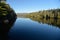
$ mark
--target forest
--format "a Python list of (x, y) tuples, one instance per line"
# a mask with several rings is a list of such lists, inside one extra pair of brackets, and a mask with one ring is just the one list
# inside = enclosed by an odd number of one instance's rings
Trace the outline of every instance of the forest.
[(49, 18), (47, 19), (54, 18), (55, 19), (60, 18), (60, 8), (56, 8), (58, 9), (52, 9), (39, 11), (37, 12), (25, 13), (17, 13), (17, 16), (20, 17), (23, 15), (23, 17), (32, 18)]
[(54, 18), (55, 19), (60, 18), (60, 9), (58, 7), (57, 9), (53, 9), (40, 11), (36, 12), (31, 12), (33, 13), (26, 14), (26, 17), (32, 18), (30, 17), (37, 18)]

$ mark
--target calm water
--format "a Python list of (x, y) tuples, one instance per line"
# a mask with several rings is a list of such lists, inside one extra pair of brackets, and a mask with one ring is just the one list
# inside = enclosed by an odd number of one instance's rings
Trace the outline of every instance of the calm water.
[[(28, 18), (17, 18), (13, 26), (10, 29), (8, 33), (8, 35), (10, 40), (40, 40), (41, 39), (41, 40), (51, 40), (51, 39), (58, 40), (60, 39), (60, 28), (58, 27), (59, 25), (56, 26), (53, 22), (53, 21), (56, 23), (53, 19), (51, 22), (50, 21), (46, 20), (43, 21), (42, 19), (38, 21), (37, 20), (33, 20)], [(51, 23), (52, 22), (52, 24)], [(48, 22), (47, 21), (48, 21)], [(53, 24), (53, 25), (52, 25)]]

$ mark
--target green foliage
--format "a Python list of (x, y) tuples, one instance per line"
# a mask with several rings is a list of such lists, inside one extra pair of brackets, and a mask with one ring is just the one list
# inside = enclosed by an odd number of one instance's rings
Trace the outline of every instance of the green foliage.
[(60, 18), (60, 9), (58, 7), (57, 9), (53, 9), (40, 11), (36, 12), (28, 13), (30, 14), (25, 16), (32, 18)]
[(7, 4), (3, 2), (1, 2), (0, 5), (0, 16), (7, 16), (5, 15), (9, 14), (10, 10), (10, 6)]

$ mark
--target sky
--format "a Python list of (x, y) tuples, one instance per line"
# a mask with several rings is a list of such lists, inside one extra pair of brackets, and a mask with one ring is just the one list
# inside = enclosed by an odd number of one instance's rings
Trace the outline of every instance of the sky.
[(7, 2), (10, 6), (10, 7), (14, 9), (16, 13), (27, 13), (34, 12), (42, 10), (46, 10), (51, 9), (60, 8), (60, 0), (7, 0)]

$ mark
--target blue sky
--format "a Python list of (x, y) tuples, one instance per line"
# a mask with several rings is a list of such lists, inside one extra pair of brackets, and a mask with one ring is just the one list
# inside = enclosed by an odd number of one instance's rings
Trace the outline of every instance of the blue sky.
[(11, 5), (10, 6), (14, 9), (16, 13), (24, 13), (29, 12), (33, 12), (41, 10), (49, 9), (60, 8), (60, 0), (7, 0), (7, 3)]

